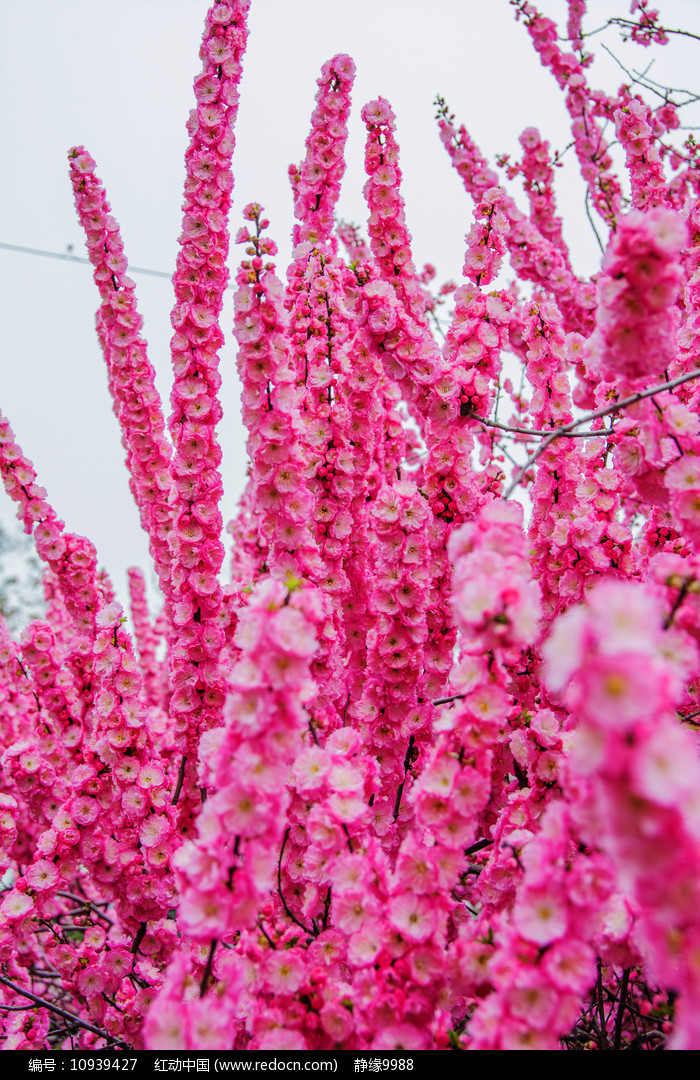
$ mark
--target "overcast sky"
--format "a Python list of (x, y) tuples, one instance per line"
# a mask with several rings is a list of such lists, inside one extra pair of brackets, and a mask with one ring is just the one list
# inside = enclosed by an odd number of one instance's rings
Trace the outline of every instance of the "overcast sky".
[[(245, 202), (263, 202), (281, 252), (277, 263), (283, 272), (289, 262), (292, 209), (286, 166), (302, 157), (320, 66), (336, 52), (349, 52), (358, 67), (340, 215), (361, 225), (365, 217), (361, 104), (379, 95), (388, 98), (396, 111), (407, 212), (416, 263), (434, 262), (440, 280), (459, 279), (472, 208), (438, 138), (432, 101), (438, 91), (488, 155), (518, 152), (517, 136), (524, 127), (536, 125), (557, 149), (570, 141), (563, 101), (551, 75), (540, 67), (526, 32), (506, 0), (262, 0), (253, 0), (234, 156), (235, 191), (230, 224), (236, 232)], [(0, 0), (0, 131), (5, 165), (0, 174), (0, 242), (57, 252), (86, 253), (74, 210), (65, 154), (72, 145), (83, 144), (95, 158), (132, 266), (173, 272), (180, 226), (188, 116), (207, 0)], [(132, 501), (94, 324), (98, 295), (88, 266), (0, 250), (2, 341), (0, 403), (66, 527), (91, 538), (123, 599), (128, 565), (150, 566), (147, 548)], [(232, 517), (245, 475), (245, 434), (240, 423), (230, 293), (222, 320), (227, 343), (221, 357), (224, 419), (218, 431), (224, 454), (224, 518)], [(700, 89), (699, 42), (677, 37), (665, 51), (624, 44), (612, 29), (603, 38), (626, 66), (641, 68), (656, 56), (652, 75), (660, 82)], [(151, 357), (168, 413), (171, 283), (133, 272)], [(582, 187), (572, 163), (560, 172), (560, 204), (578, 273), (596, 269), (596, 245), (584, 215)], [(699, 0), (658, 0), (668, 25), (700, 33)], [(626, 76), (605, 54), (590, 74), (593, 85), (613, 91)], [(587, 28), (599, 27), (609, 14), (627, 15), (627, 2), (592, 0)], [(539, 6), (566, 30), (565, 0), (546, 0)], [(0, 490), (0, 522), (15, 517), (11, 502)], [(700, 124), (697, 110), (685, 122)], [(232, 248), (232, 268), (242, 249)]]

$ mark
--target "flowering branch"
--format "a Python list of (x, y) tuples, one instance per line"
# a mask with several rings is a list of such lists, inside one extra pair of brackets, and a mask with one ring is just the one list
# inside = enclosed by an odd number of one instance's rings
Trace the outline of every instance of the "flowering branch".
[(39, 997), (19, 986), (0, 973), (0, 982), (17, 993), (31, 1000), (37, 1005), (59, 1015), (77, 1025), (93, 1033), (110, 1041), (109, 1045), (117, 1046), (127, 1049), (133, 1049), (130, 1045), (118, 1039), (113, 1039), (108, 1032), (96, 1027), (78, 1016), (63, 1009), (58, 1006)]
[[(616, 402), (612, 405), (603, 407), (548, 433), (537, 449), (524, 464), (517, 475), (504, 493), (504, 499), (508, 499), (515, 489), (522, 481), (528, 470), (548, 447), (558, 438), (566, 435), (580, 425), (616, 412), (644, 399), (666, 391), (669, 391), (682, 384), (700, 377), (700, 368), (687, 372), (673, 380), (663, 382), (643, 391), (638, 392)], [(590, 435), (595, 434), (602, 435), (606, 432), (586, 433)]]

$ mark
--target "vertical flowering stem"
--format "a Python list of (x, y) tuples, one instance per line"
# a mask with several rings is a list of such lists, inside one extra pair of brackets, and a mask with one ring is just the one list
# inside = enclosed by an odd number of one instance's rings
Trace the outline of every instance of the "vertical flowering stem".
[(554, 180), (555, 172), (551, 162), (548, 142), (543, 140), (537, 128), (532, 127), (524, 130), (520, 136), (519, 140), (523, 148), (523, 157), (518, 170), (522, 173), (531, 209), (531, 219), (533, 224), (545, 238), (561, 251), (568, 269), (571, 270), (569, 251), (563, 236), (561, 219), (557, 213), (554, 191)]
[(635, 209), (651, 209), (666, 202), (669, 194), (663, 173), (663, 164), (658, 148), (655, 144), (655, 129), (658, 124), (648, 106), (624, 91), (620, 96), (620, 103), (614, 114), (616, 133), (626, 153), (626, 161), (632, 187), (632, 204)]
[(421, 327), (426, 325), (426, 299), (418, 281), (410, 247), (411, 239), (405, 220), (404, 201), (400, 191), (401, 173), (399, 165), (399, 148), (394, 134), (395, 116), (388, 102), (383, 97), (364, 105), (362, 116), (368, 131), (365, 149), (365, 167), (368, 177), (364, 190), (370, 213), (368, 226), (372, 251), (383, 279), (392, 285), (406, 310)]
[[(569, 268), (561, 249), (542, 234), (518, 208), (510, 195), (501, 200), (501, 206), (509, 221), (510, 229), (506, 236), (511, 265), (519, 278), (531, 281), (554, 297), (559, 305), (567, 330), (588, 333), (592, 327), (592, 310), (595, 306), (592, 288), (578, 281)], [(437, 115), (440, 137), (467, 191), (476, 202), (480, 202), (488, 189), (498, 184), (498, 178), (463, 125), (457, 130), (443, 99), (439, 98)]]
[(157, 638), (149, 618), (144, 579), (142, 574), (137, 568), (128, 568), (128, 581), (131, 603), (131, 612), (144, 687), (145, 698), (150, 705), (161, 704), (160, 695), (158, 663), (156, 657)]
[(700, 931), (697, 898), (700, 875), (700, 854), (695, 807), (700, 774), (695, 737), (675, 717), (675, 704), (697, 666), (697, 651), (687, 649), (678, 631), (665, 629), (659, 598), (640, 583), (606, 581), (590, 591), (586, 608), (572, 608), (558, 620), (545, 649), (548, 687), (560, 695), (579, 722), (571, 767), (591, 783), (594, 797), (579, 808), (588, 833), (610, 856), (623, 885), (639, 903), (637, 942), (648, 963), (651, 976), (679, 993), (672, 1047), (687, 1050), (699, 1044), (700, 973), (696, 960)]
[(553, 21), (542, 16), (528, 0), (511, 0), (517, 11), (517, 19), (523, 14), (528, 32), (544, 66), (550, 69), (561, 89), (565, 91), (566, 106), (571, 118), (575, 149), (580, 164), (582, 177), (587, 183), (593, 205), (606, 223), (613, 229), (622, 207), (620, 181), (612, 170), (612, 161), (597, 116), (609, 116), (614, 104), (606, 95), (594, 92), (588, 86), (581, 61), (573, 53), (563, 53), (558, 44), (558, 29)]
[(347, 124), (350, 108), (350, 96), (355, 74), (355, 66), (349, 55), (339, 54), (324, 64), (318, 83), (317, 102), (311, 121), (311, 131), (306, 141), (306, 155), (300, 169), (294, 192), (294, 208), (298, 223), (294, 226), (293, 241), (295, 245), (305, 241), (324, 244), (330, 239), (334, 222), (334, 208), (337, 201), (345, 168), (344, 150), (347, 137)]
[[(227, 276), (226, 261), (228, 246), (227, 218), (233, 183), (230, 161), (234, 145), (233, 126), (237, 112), (241, 62), (247, 39), (246, 18), (250, 0), (214, 3), (208, 12), (200, 54), (204, 69), (195, 82), (196, 106), (187, 125), (192, 139), (186, 154), (185, 211), (174, 283), (176, 299), (172, 320), (176, 331), (171, 343), (174, 375), (169, 426), (174, 448), (171, 470), (176, 490), (173, 512), (171, 591), (172, 619), (178, 635), (178, 645), (171, 650), (171, 674), (174, 691), (170, 707), (184, 736), (183, 751), (191, 764), (196, 758), (199, 733), (220, 724), (224, 685), (219, 660), (223, 637), (220, 627), (224, 615), (221, 587), (217, 578), (225, 554), (220, 539), (223, 524), (219, 504), (222, 488), (219, 466), (222, 459), (214, 428), (220, 418), (218, 356), (223, 339), (218, 323)], [(187, 773), (186, 794), (192, 798), (193, 773)]]
[(160, 399), (155, 386), (155, 372), (147, 357), (146, 343), (141, 334), (142, 320), (136, 308), (133, 283), (126, 275), (127, 265), (118, 226), (111, 215), (104, 188), (95, 174), (95, 162), (82, 147), (75, 147), (69, 153), (71, 179), (78, 216), (86, 234), (89, 256), (94, 268), (94, 277), (103, 301), (97, 315), (97, 331), (107, 367), (115, 414), (120, 424), (132, 491), (151, 550), (162, 591), (167, 595), (170, 578), (170, 553), (167, 540), (170, 526), (169, 498), (172, 482), (168, 471), (171, 456)]

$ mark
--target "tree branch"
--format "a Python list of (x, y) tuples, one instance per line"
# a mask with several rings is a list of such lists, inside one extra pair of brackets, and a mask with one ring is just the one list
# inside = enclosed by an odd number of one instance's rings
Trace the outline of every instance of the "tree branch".
[[(508, 499), (524, 477), (529, 469), (554, 440), (565, 435), (581, 425), (623, 409), (643, 399), (672, 389), (688, 381), (700, 377), (700, 369), (695, 369), (673, 380), (664, 382), (629, 396), (610, 405), (588, 413), (579, 419), (555, 429), (544, 438), (537, 449), (527, 460), (509, 486), (504, 495), (504, 499)], [(595, 433), (601, 436), (606, 436), (607, 432), (602, 431)]]
[(625, 968), (623, 972), (618, 1009), (616, 1014), (613, 1049), (618, 1051), (621, 1045), (622, 1029), (622, 1024), (625, 1008), (627, 991), (630, 973), (631, 968)]
[(3, 975), (0, 975), (0, 982), (17, 993), (33, 1001), (36, 1005), (49, 1010), (105, 1039), (112, 1040), (113, 1044), (130, 1050), (131, 1046), (123, 1041), (115, 1039), (107, 1032), (95, 1026), (75, 1015), (35, 995), (14, 983)]
[(187, 759), (186, 755), (183, 755), (181, 759), (176, 786), (171, 803), (174, 807), (177, 803), (180, 795), (184, 780), (184, 776)]
[(282, 891), (281, 876), (281, 866), (283, 855), (290, 832), (289, 825), (286, 829), (279, 857), (277, 870), (278, 892), (287, 916), (307, 934), (311, 937), (315, 936), (312, 930), (306, 927), (293, 913), (290, 909), (285, 899)]
[(206, 993), (212, 969), (214, 956), (217, 945), (217, 939), (213, 937), (210, 947), (205, 968), (200, 986), (200, 998), (204, 997)]

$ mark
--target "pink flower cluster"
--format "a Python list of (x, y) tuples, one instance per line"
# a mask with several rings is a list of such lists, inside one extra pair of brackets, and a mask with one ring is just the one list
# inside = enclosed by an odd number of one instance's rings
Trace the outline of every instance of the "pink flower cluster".
[[(586, 331), (590, 330), (592, 309), (594, 304), (590, 286), (578, 281), (570, 268), (570, 261), (565, 252), (520, 211), (512, 197), (507, 196), (499, 202), (511, 227), (504, 235), (513, 269), (521, 279), (531, 281), (554, 297), (559, 304), (568, 329)], [(440, 137), (466, 189), (476, 202), (481, 202), (487, 191), (497, 185), (497, 176), (463, 126), (456, 130), (453, 118), (442, 101), (438, 115)]]
[(290, 175), (293, 179), (296, 215), (299, 222), (294, 229), (294, 244), (304, 241), (324, 241), (329, 239), (333, 230), (333, 212), (340, 190), (340, 186), (345, 169), (344, 149), (347, 136), (347, 121), (350, 110), (350, 94), (355, 74), (355, 65), (348, 55), (338, 55), (324, 65), (318, 83), (317, 104), (311, 119), (311, 131), (306, 143), (307, 155), (298, 172), (294, 166), (290, 166)]
[(142, 526), (148, 536), (161, 588), (166, 594), (169, 587), (170, 556), (168, 542), (171, 525), (170, 513), (165, 510), (172, 486), (169, 470), (171, 450), (166, 437), (162, 406), (155, 385), (155, 373), (147, 357), (146, 344), (141, 334), (142, 320), (136, 308), (133, 282), (127, 275), (127, 264), (117, 223), (111, 214), (104, 189), (95, 173), (96, 164), (83, 147), (75, 147), (68, 153), (77, 214), (85, 231), (89, 257), (94, 267), (94, 277), (103, 301), (97, 316), (97, 330), (106, 363), (115, 412), (120, 423), (132, 493), (140, 512)]
[(318, 648), (313, 626), (324, 621), (321, 602), (310, 589), (291, 594), (279, 580), (271, 580), (258, 586), (239, 616), (234, 640), (240, 654), (230, 673), (224, 725), (202, 735), (199, 778), (203, 787), (213, 790), (198, 818), (198, 840), (183, 843), (175, 858), (181, 895), (181, 926), (193, 939), (230, 938), (239, 930), (255, 925), (259, 907), (273, 887), (279, 846), (282, 838), (288, 802), (285, 784), (301, 732), (309, 725), (302, 705), (316, 692), (309, 675), (309, 661)]
[[(534, 226), (561, 251), (566, 264), (569, 268), (569, 257), (562, 231), (563, 225), (556, 208), (554, 189), (554, 170), (550, 157), (548, 141), (543, 140), (537, 128), (530, 127), (522, 132), (519, 140), (523, 149), (523, 158), (517, 170), (522, 174), (531, 209), (531, 219)], [(509, 175), (516, 170), (510, 169)]]
[(368, 225), (371, 247), (382, 277), (393, 286), (410, 315), (420, 323), (424, 322), (425, 297), (416, 279), (416, 272), (411, 253), (411, 239), (406, 225), (404, 205), (400, 190), (401, 175), (397, 142), (394, 135), (395, 116), (389, 102), (382, 97), (367, 104), (362, 110), (362, 116), (368, 131), (365, 153), (365, 169), (369, 176), (364, 191), (370, 213)]
[[(270, 225), (257, 201), (244, 207), (233, 317), (249, 462), (245, 495), (225, 530), (217, 424), (223, 415), (219, 374), (234, 139), (249, 0), (214, 0), (206, 17), (186, 158), (184, 217), (174, 282), (172, 414), (165, 427), (119, 233), (88, 152), (70, 151), (70, 176), (101, 300), (96, 323), (131, 480), (160, 585), (160, 610), (149, 612), (145, 574), (130, 570), (131, 629), (90, 541), (66, 532), (6, 420), (0, 416), (0, 476), (45, 567), (46, 616), (13, 638), (0, 618), (0, 1046), (41, 1052), (121, 1049), (402, 1053), (425, 1050), (700, 1048), (700, 764), (700, 389), (700, 176), (695, 151), (673, 146), (680, 105), (650, 106), (624, 86), (613, 96), (588, 88), (584, 2), (568, 0), (568, 55), (556, 26), (523, 0), (512, 3), (565, 95), (576, 150), (593, 207), (612, 231), (599, 275), (577, 279), (555, 206), (555, 157), (534, 127), (521, 134), (522, 161), (499, 160), (509, 182), (521, 175), (530, 208), (524, 212), (439, 98), (440, 135), (474, 205), (460, 284), (429, 292), (436, 268), (416, 272), (402, 191), (395, 115), (384, 97), (364, 105), (367, 230), (333, 220), (344, 168), (354, 64), (344, 53), (323, 64), (303, 164), (290, 168), (296, 221), (286, 282), (276, 275)], [(657, 14), (640, 0), (620, 26), (639, 41), (662, 40)], [(629, 188), (614, 174), (602, 122), (613, 121), (626, 158)]]
[(617, 135), (626, 152), (627, 163), (632, 189), (633, 206), (638, 209), (648, 209), (664, 203), (667, 192), (663, 171), (661, 154), (654, 141), (654, 136), (659, 134), (660, 122), (653, 115), (650, 108), (640, 99), (622, 96), (622, 100), (615, 114)]
[(649, 0), (631, 0), (630, 13), (639, 12), (636, 22), (632, 22), (630, 36), (633, 41), (645, 47), (655, 43), (662, 45), (667, 44), (669, 39), (667, 33), (659, 22), (659, 10), (648, 8)]
[(659, 377), (672, 360), (677, 317), (675, 306), (682, 280), (679, 255), (687, 239), (687, 229), (675, 211), (660, 207), (644, 215), (634, 211), (623, 218), (603, 260), (603, 272), (598, 282), (598, 325), (588, 356), (588, 365), (594, 375), (608, 380), (621, 379), (624, 385), (632, 385), (644, 378)]
[(668, 627), (658, 598), (639, 584), (602, 582), (590, 594), (586, 608), (573, 608), (559, 619), (546, 646), (547, 680), (552, 690), (560, 693), (578, 720), (571, 765), (591, 782), (593, 805), (588, 807), (588, 828), (618, 868), (619, 879), (639, 907), (635, 939), (654, 976), (681, 994), (673, 1043), (678, 1050), (698, 1046), (698, 971), (693, 959), (698, 933), (697, 916), (698, 864), (700, 848), (696, 794), (700, 776), (695, 736), (679, 724), (674, 711), (688, 681), (697, 676), (697, 652), (683, 632)]
[(191, 112), (188, 127), (191, 139), (186, 155), (185, 205), (179, 253), (174, 280), (176, 303), (171, 317), (175, 333), (171, 341), (174, 376), (169, 427), (173, 443), (171, 471), (176, 492), (172, 505), (170, 600), (173, 607), (172, 622), (179, 636), (170, 653), (172, 687), (171, 712), (177, 715), (183, 737), (183, 754), (190, 762), (183, 806), (196, 805), (191, 767), (196, 758), (199, 733), (220, 723), (224, 697), (224, 679), (218, 662), (227, 618), (217, 575), (223, 562), (220, 461), (221, 453), (214, 430), (223, 413), (217, 395), (222, 380), (218, 371), (218, 352), (224, 340), (218, 323), (227, 277), (228, 230), (227, 219), (233, 181), (230, 163), (234, 145), (233, 123), (237, 114), (243, 55), (247, 41), (246, 18), (250, 0), (213, 4), (208, 13), (200, 55), (204, 67), (194, 86), (198, 107)]
[(529, 0), (512, 0), (519, 16), (524, 15), (527, 30), (544, 66), (550, 69), (561, 89), (565, 91), (565, 101), (572, 123), (571, 128), (582, 177), (587, 183), (592, 201), (599, 214), (612, 227), (621, 210), (621, 189), (619, 180), (612, 170), (612, 158), (597, 117), (607, 118), (612, 103), (606, 94), (590, 90), (585, 75), (584, 63), (574, 53), (563, 53), (558, 43), (558, 29), (553, 20), (543, 17)]

